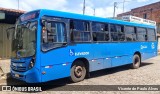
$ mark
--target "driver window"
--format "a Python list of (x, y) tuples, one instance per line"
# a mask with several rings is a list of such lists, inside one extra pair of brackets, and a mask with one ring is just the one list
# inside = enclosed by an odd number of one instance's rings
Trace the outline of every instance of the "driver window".
[(43, 29), (42, 32), (43, 43), (43, 47), (41, 48), (45, 48), (43, 49), (48, 50), (54, 48), (59, 47), (63, 45), (63, 43), (66, 43), (66, 35), (65, 28), (65, 24), (61, 22), (47, 22), (46, 24), (45, 22), (45, 26), (41, 29)]

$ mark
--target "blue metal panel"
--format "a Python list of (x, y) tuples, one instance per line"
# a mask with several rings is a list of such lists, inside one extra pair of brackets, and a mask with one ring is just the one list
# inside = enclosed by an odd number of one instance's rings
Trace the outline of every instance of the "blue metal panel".
[(61, 78), (68, 77), (70, 75), (70, 71), (71, 65), (73, 63), (66, 63), (66, 64), (52, 65), (40, 67), (42, 68), (42, 72), (45, 72), (45, 74), (42, 74), (42, 82), (46, 82), (47, 81)]
[[(41, 56), (40, 60), (41, 62), (41, 70), (37, 71), (31, 70), (37, 75), (38, 79), (38, 81), (35, 78), (35, 81), (34, 81), (29, 77), (32, 77), (31, 74), (33, 75), (33, 73), (27, 73), (29, 72), (24, 73), (16, 72), (16, 73), (29, 76), (25, 76), (30, 78), (21, 79), (28, 82), (38, 82), (39, 82), (41, 76), (42, 78), (41, 82), (43, 82), (56, 79), (70, 76), (70, 70), (72, 62), (78, 58), (86, 58), (89, 62), (90, 60), (90, 71), (93, 71), (102, 69), (107, 68), (114, 67), (127, 64), (132, 63), (133, 54), (137, 51), (141, 53), (145, 53), (146, 54), (141, 54), (143, 59), (152, 58), (150, 57), (156, 56), (157, 47), (157, 43), (155, 42), (132, 42), (124, 43), (126, 42), (123, 43), (98, 43), (100, 44), (93, 43), (89, 44), (87, 43), (81, 44), (69, 45), (65, 47), (54, 49), (47, 52), (39, 52)], [(89, 54), (85, 54), (82, 52), (85, 52)], [(39, 66), (40, 65), (35, 65), (35, 67)], [(154, 43), (154, 46), (156, 47), (153, 47), (153, 43)], [(42, 74), (44, 72), (47, 74)], [(12, 71), (13, 73), (15, 72), (13, 71)], [(108, 58), (110, 59), (105, 59)]]
[(112, 66), (111, 62), (111, 58), (104, 58), (103, 69), (107, 68), (111, 68)]
[[(13, 71), (11, 68), (11, 76), (16, 79), (18, 79), (24, 81), (28, 83), (40, 83), (41, 82), (41, 78), (39, 77), (41, 77), (40, 73), (38, 69), (34, 67), (34, 68), (31, 69), (25, 72), (21, 72)], [(17, 77), (14, 75), (19, 75), (19, 77)]]
[(132, 57), (134, 56), (117, 56), (113, 58), (112, 59), (112, 67), (114, 67), (128, 64), (132, 63)]
[[(82, 58), (84, 57), (89, 60), (88, 61), (92, 59), (93, 57), (93, 53), (91, 48), (91, 44), (75, 44), (68, 46), (64, 47), (51, 50), (47, 52), (41, 52), (41, 68), (42, 68), (41, 72), (45, 71), (47, 73), (42, 76), (42, 81), (53, 80), (58, 78), (62, 78), (65, 77), (70, 76), (70, 71), (71, 65), (75, 59), (76, 60), (78, 58)], [(45, 69), (46, 66), (53, 66), (53, 68), (51, 68)], [(64, 64), (65, 66), (65, 67), (63, 66)], [(51, 76), (52, 75), (54, 76)]]
[(103, 61), (104, 63), (103, 59), (96, 59), (91, 61), (90, 62), (90, 71), (94, 71), (98, 70), (103, 69)]

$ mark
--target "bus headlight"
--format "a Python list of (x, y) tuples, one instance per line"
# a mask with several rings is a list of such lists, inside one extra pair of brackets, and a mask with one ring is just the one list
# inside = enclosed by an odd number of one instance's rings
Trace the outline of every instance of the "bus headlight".
[(33, 68), (34, 64), (35, 63), (31, 60), (30, 64), (29, 65), (29, 69)]

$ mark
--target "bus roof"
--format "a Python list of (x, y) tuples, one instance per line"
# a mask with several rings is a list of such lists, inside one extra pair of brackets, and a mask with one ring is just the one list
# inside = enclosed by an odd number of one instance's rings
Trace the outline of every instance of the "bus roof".
[[(41, 17), (45, 15), (48, 16), (54, 16), (68, 18), (75, 19), (84, 20), (93, 21), (104, 22), (108, 23), (119, 24), (131, 26), (145, 27), (152, 28), (156, 28), (156, 26), (155, 26), (144, 24), (137, 23), (131, 22), (120, 20), (108, 18), (104, 18), (92, 16), (85, 15), (72, 13), (59, 11), (44, 9), (39, 9), (40, 13), (39, 17)], [(39, 10), (35, 10), (31, 12), (37, 11)]]

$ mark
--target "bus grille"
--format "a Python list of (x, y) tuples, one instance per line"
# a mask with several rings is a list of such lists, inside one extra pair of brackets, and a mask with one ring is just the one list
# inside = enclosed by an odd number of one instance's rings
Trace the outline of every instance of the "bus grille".
[(26, 71), (26, 67), (22, 67), (16, 66), (11, 65), (12, 70), (20, 72), (25, 72)]

